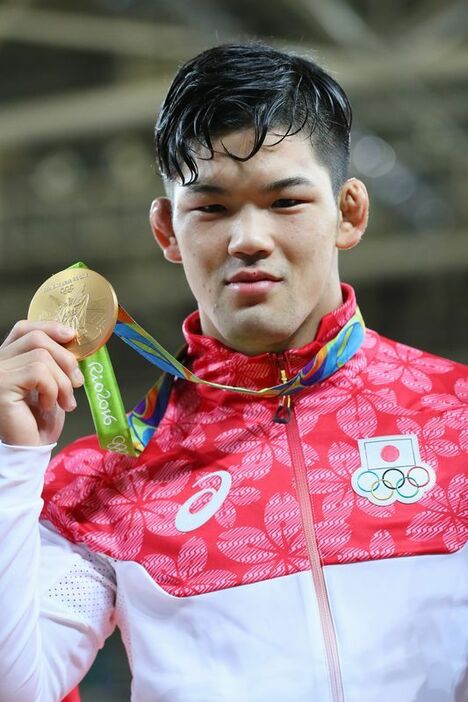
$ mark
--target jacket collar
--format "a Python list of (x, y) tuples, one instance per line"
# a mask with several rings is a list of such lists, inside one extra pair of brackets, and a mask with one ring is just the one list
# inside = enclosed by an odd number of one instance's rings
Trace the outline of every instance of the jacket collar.
[(289, 377), (296, 373), (331, 339), (336, 335), (356, 311), (356, 301), (353, 287), (343, 283), (342, 288), (343, 303), (336, 309), (323, 317), (318, 326), (314, 340), (300, 348), (290, 349), (281, 353), (263, 353), (252, 357), (233, 350), (214, 338), (203, 335), (201, 331), (199, 314), (197, 310), (186, 318), (183, 325), (183, 332), (188, 348), (186, 360), (196, 375), (209, 381), (238, 386), (251, 387), (257, 389), (279, 382), (279, 369), (284, 367)]

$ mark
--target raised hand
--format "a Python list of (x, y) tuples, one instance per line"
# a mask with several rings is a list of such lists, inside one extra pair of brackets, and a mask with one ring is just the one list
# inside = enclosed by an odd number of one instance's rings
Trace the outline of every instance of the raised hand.
[(83, 384), (84, 380), (74, 355), (62, 345), (73, 340), (76, 331), (55, 322), (30, 322), (23, 319), (15, 325), (8, 336), (0, 347), (0, 440), (11, 445), (32, 446), (49, 444), (57, 441), (63, 428), (65, 413), (75, 409), (76, 403), (73, 390)]

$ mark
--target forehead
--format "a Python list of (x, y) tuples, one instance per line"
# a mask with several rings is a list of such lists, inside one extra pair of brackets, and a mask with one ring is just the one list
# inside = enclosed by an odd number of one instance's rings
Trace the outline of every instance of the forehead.
[(252, 157), (243, 161), (232, 158), (231, 154), (243, 159), (251, 152), (254, 142), (253, 130), (248, 129), (233, 132), (213, 140), (214, 155), (211, 159), (209, 150), (200, 147), (196, 160), (199, 173), (199, 177), (193, 186), (174, 183), (179, 195), (197, 192), (200, 185), (209, 184), (218, 185), (227, 189), (241, 184), (247, 187), (264, 186), (269, 182), (297, 178), (312, 180), (319, 186), (327, 187), (331, 186), (328, 170), (318, 160), (309, 138), (302, 133), (282, 138), (280, 134), (269, 132), (260, 150)]

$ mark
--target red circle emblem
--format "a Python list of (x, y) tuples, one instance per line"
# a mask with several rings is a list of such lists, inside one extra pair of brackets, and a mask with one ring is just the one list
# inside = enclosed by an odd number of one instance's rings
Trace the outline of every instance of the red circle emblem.
[(398, 459), (400, 455), (400, 451), (396, 446), (392, 445), (385, 445), (381, 450), (380, 455), (383, 461), (388, 462), (393, 462)]

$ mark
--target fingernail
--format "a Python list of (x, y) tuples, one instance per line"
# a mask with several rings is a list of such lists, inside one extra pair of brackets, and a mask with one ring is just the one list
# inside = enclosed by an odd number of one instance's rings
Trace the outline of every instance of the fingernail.
[(84, 382), (84, 377), (82, 373), (77, 366), (73, 371), (72, 374), (72, 381), (75, 386), (81, 386)]
[(74, 397), (70, 398), (70, 407), (71, 409), (75, 409), (77, 407), (77, 403)]
[(59, 334), (65, 337), (70, 337), (71, 335), (75, 336), (75, 331), (73, 328), (65, 326), (66, 325), (60, 325), (59, 328)]

